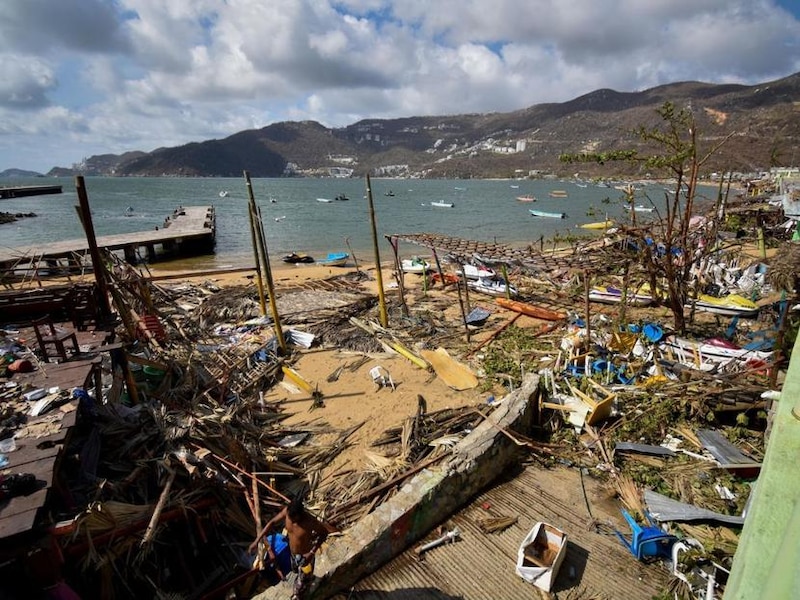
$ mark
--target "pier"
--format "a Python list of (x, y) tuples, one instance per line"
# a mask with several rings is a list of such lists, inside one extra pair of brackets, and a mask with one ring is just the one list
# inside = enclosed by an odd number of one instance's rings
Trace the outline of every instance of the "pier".
[[(184, 255), (208, 253), (213, 250), (216, 229), (214, 206), (191, 206), (178, 208), (165, 219), (163, 226), (146, 231), (96, 237), (98, 247), (113, 251), (122, 251), (127, 261), (133, 264), (141, 261), (141, 253), (143, 249), (148, 262), (154, 262), (161, 255)], [(44, 269), (57, 270), (61, 261), (66, 260), (69, 266), (81, 266), (89, 248), (86, 238), (11, 248), (0, 247), (0, 272), (5, 273)]]
[(63, 193), (63, 189), (61, 185), (30, 185), (24, 186), (4, 187), (0, 188), (0, 199), (6, 199), (24, 197), (38, 195), (55, 194), (59, 194)]

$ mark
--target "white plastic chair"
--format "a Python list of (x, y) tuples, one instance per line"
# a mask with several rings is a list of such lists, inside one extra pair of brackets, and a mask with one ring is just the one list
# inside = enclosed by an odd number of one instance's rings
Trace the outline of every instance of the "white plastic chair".
[(391, 387), (394, 392), (395, 388), (395, 385), (388, 371), (384, 368), (380, 366), (375, 366), (368, 372), (374, 383), (378, 385), (379, 389), (387, 386)]

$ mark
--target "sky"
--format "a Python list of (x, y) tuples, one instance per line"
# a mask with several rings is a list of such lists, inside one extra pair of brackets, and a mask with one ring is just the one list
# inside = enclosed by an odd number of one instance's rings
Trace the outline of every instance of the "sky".
[(329, 127), (342, 127), (362, 119), (512, 111), (545, 102), (562, 102), (603, 87), (628, 92), (679, 81), (758, 84), (800, 72), (800, 0), (5, 0), (0, 0), (0, 169), (19, 168), (45, 173), (55, 166), (69, 167), (92, 155), (154, 149), (222, 137), (282, 121), (315, 120)]

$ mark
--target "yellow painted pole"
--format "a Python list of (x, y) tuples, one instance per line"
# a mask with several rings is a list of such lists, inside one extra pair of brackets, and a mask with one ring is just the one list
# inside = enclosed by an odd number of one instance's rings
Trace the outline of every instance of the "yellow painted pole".
[(381, 326), (388, 327), (388, 315), (386, 305), (383, 283), (379, 250), (378, 246), (376, 222), (370, 178), (369, 173), (366, 176), (366, 188), (369, 207), (374, 254), (376, 266), (376, 278), (378, 286), (379, 310), (379, 318)]

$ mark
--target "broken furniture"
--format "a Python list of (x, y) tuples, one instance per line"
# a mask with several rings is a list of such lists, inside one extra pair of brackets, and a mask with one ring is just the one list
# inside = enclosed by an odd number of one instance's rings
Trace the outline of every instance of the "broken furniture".
[(567, 536), (565, 532), (549, 524), (538, 521), (524, 539), (519, 548), (516, 569), (517, 573), (525, 580), (546, 592), (550, 591), (566, 554), (567, 542)]
[[(33, 320), (32, 324), (39, 347), (45, 362), (49, 362), (51, 354), (62, 361), (66, 361), (68, 357), (66, 343), (71, 343), (75, 356), (80, 352), (75, 332), (56, 327), (49, 316), (45, 316), (41, 318)], [(48, 347), (52, 348), (52, 352), (48, 352)]]
[(632, 531), (632, 536), (629, 542), (621, 532), (615, 531), (618, 537), (638, 560), (642, 560), (647, 557), (670, 558), (672, 546), (677, 540), (675, 536), (667, 533), (658, 526), (649, 513), (645, 512), (645, 517), (649, 525), (643, 527), (625, 510), (620, 510)]

